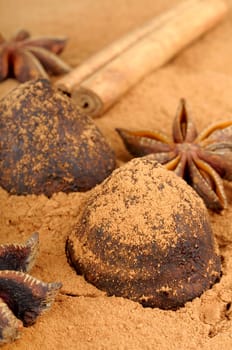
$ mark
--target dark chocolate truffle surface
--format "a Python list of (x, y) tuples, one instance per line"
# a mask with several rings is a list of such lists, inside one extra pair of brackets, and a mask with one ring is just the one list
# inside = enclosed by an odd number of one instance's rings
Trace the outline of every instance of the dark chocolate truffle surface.
[(90, 117), (81, 114), (69, 98), (58, 91), (54, 90), (46, 79), (41, 79), (20, 85), (0, 101), (0, 185), (11, 194), (43, 194), (50, 196), (55, 192), (86, 191), (102, 181), (110, 174), (115, 167), (115, 160), (114, 153), (97, 127)]
[(218, 255), (209, 220), (208, 213), (201, 199), (183, 180), (156, 163), (149, 157), (134, 159), (113, 172), (104, 182), (93, 189), (87, 199), (79, 215), (75, 229), (71, 233), (67, 241), (66, 250), (69, 261), (79, 274), (83, 274), (87, 280), (108, 294), (125, 297), (139, 302), (145, 306), (167, 309), (175, 309), (184, 305), (188, 301), (200, 295), (220, 279), (220, 259)]

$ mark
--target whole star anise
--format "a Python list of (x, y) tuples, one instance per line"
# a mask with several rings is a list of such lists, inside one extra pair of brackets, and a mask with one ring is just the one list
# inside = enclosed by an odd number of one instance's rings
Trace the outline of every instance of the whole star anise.
[(57, 54), (61, 53), (66, 43), (66, 39), (64, 38), (45, 37), (31, 38), (29, 32), (25, 30), (21, 30), (7, 42), (0, 33), (0, 82), (8, 77), (15, 77), (18, 81), (23, 82), (33, 79), (40, 78), (48, 78), (46, 71), (51, 74), (57, 75), (66, 73), (70, 71), (70, 67), (59, 58), (58, 59)]
[(164, 165), (168, 170), (172, 170), (178, 175), (184, 178), (196, 191), (203, 199), (207, 207), (216, 211), (220, 211), (227, 206), (227, 201), (223, 185), (222, 178), (232, 181), (232, 120), (218, 123), (209, 127), (198, 134), (195, 126), (191, 118), (185, 100), (181, 99), (177, 113), (173, 123), (172, 138), (165, 134), (159, 131), (131, 131), (119, 128), (117, 130), (129, 152), (134, 156), (139, 157), (151, 154), (154, 159)]

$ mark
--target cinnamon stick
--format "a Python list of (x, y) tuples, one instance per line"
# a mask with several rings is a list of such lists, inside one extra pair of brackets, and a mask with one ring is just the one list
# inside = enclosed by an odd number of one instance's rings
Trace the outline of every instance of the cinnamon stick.
[(79, 84), (91, 75), (96, 71), (128, 48), (141, 38), (150, 33), (159, 26), (174, 17), (178, 7), (180, 11), (187, 6), (188, 6), (188, 2), (182, 2), (173, 9), (154, 18), (147, 22), (142, 26), (132, 31), (121, 38), (117, 40), (89, 58), (79, 66), (63, 77), (56, 82), (56, 86), (67, 93), (71, 93), (73, 86)]
[(163, 65), (189, 44), (214, 26), (224, 17), (228, 9), (223, 0), (186, 0), (161, 17), (156, 19), (156, 24), (152, 29), (118, 53), (105, 64), (84, 80), (80, 80), (80, 76), (76, 72), (68, 74), (70, 75), (64, 86), (58, 80), (57, 85), (62, 90), (68, 92), (80, 108), (91, 116), (95, 117), (99, 116), (118, 100), (121, 96), (146, 75)]

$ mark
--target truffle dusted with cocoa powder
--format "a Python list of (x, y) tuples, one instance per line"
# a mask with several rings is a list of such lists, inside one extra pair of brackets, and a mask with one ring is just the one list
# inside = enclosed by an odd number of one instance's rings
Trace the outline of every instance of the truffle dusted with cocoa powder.
[(165, 309), (175, 309), (184, 305), (188, 301), (200, 295), (220, 279), (220, 258), (217, 254), (207, 211), (202, 201), (192, 189), (180, 178), (156, 163), (149, 157), (134, 159), (113, 172), (104, 182), (92, 190), (83, 207), (74, 230), (67, 239), (66, 250), (69, 261), (79, 274), (83, 274), (87, 280), (110, 295), (122, 296), (139, 302), (145, 306), (158, 307)]
[(12, 91), (0, 101), (0, 185), (12, 194), (43, 194), (50, 196), (55, 192), (62, 191), (67, 192), (88, 190), (105, 179), (115, 167), (115, 159), (114, 154), (99, 130), (90, 118), (80, 113), (68, 97), (53, 89), (47, 79), (41, 79), (23, 84)]

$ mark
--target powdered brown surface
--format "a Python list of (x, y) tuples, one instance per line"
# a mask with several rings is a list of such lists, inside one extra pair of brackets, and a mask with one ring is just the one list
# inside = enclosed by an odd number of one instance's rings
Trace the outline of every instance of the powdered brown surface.
[[(0, 208), (1, 242), (25, 241), (36, 229), (40, 234), (40, 252), (35, 266), (32, 271), (32, 275), (45, 281), (62, 281), (63, 287), (52, 308), (38, 319), (35, 325), (29, 328), (24, 328), (21, 339), (10, 345), (6, 345), (5, 349), (33, 350), (38, 349), (169, 349), (231, 349), (232, 345), (232, 235), (231, 231), (232, 213), (232, 185), (225, 183), (229, 206), (221, 215), (210, 213), (212, 227), (220, 246), (220, 252), (223, 257), (223, 278), (213, 288), (177, 311), (164, 311), (157, 309), (144, 308), (135, 302), (121, 298), (108, 297), (76, 274), (67, 263), (64, 251), (66, 237), (75, 223), (77, 214), (87, 193), (56, 194), (50, 199), (33, 195), (25, 197), (9, 196), (4, 190), (0, 190)], [(115, 106), (96, 122), (115, 151), (119, 162), (124, 162), (131, 159), (115, 131), (115, 127), (123, 127), (141, 129), (151, 129), (160, 128), (170, 134), (172, 121), (180, 97), (186, 97), (191, 107), (199, 131), (210, 123), (232, 118), (232, 66), (231, 62), (232, 11), (223, 23), (185, 50), (166, 66), (150, 75), (134, 88)], [(74, 66), (130, 30), (137, 27), (145, 21), (176, 4), (178, 0), (133, 0), (117, 0), (113, 2), (105, 0), (65, 0), (40, 0), (36, 1), (22, 0), (9, 0), (0, 4), (1, 31), (8, 37), (18, 29), (23, 27), (30, 30), (34, 35), (66, 35), (70, 38), (69, 43), (62, 56), (67, 63)], [(1, 97), (17, 84), (12, 79), (0, 84)], [(232, 6), (232, 0), (228, 0), (228, 4)]]
[(133, 159), (117, 169), (101, 184), (93, 189), (83, 205), (76, 225), (68, 239), (66, 249), (69, 260), (79, 273), (85, 276), (86, 280), (107, 293), (108, 296), (121, 296), (139, 302), (144, 306), (153, 307), (159, 307), (166, 310), (175, 309), (196, 297), (209, 288), (220, 279), (220, 257), (216, 254), (208, 214), (203, 202), (194, 190), (182, 179), (172, 172), (165, 169), (154, 161), (153, 154), (146, 157)]

